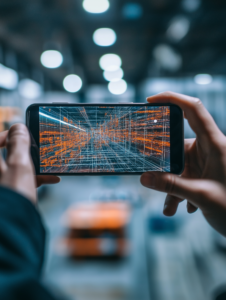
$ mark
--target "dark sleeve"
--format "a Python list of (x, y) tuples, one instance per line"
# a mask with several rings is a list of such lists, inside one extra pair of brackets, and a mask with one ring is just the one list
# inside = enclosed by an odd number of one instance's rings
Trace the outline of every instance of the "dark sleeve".
[(35, 207), (28, 199), (17, 193), (4, 187), (0, 187), (0, 298), (6, 300), (22, 299), (31, 300), (52, 300), (52, 297), (41, 284), (40, 279), (44, 255), (45, 237), (45, 231), (40, 216)]

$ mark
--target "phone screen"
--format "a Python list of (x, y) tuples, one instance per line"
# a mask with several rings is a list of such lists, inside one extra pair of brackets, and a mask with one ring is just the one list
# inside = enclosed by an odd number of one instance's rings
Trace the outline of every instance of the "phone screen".
[(102, 105), (94, 106), (89, 106), (39, 106), (39, 129), (40, 163), (40, 173), (132, 173), (142, 173), (146, 171), (155, 171), (170, 172), (170, 106), (152, 106), (148, 105), (120, 106), (106, 106)]

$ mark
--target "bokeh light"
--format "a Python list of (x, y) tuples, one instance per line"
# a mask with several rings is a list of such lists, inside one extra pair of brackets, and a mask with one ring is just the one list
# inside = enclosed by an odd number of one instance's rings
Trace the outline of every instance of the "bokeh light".
[(63, 62), (63, 58), (62, 54), (58, 51), (54, 50), (48, 50), (43, 52), (40, 59), (43, 66), (47, 68), (52, 68), (52, 69), (60, 67)]
[(5, 65), (0, 64), (0, 87), (3, 88), (10, 90), (12, 90), (16, 88), (18, 84), (18, 75), (16, 71), (10, 68), (3, 66)]
[(99, 61), (99, 64), (102, 69), (106, 71), (114, 71), (118, 70), (121, 66), (122, 62), (121, 58), (118, 55), (114, 54), (106, 54), (102, 56)]
[(108, 10), (108, 9), (110, 5), (108, 0), (84, 0), (83, 3), (83, 7), (87, 12), (92, 13), (102, 13)]
[(42, 88), (40, 84), (30, 79), (22, 79), (19, 83), (18, 87), (18, 91), (20, 95), (21, 96), (27, 99), (33, 100), (39, 98), (42, 94), (43, 92)]
[(74, 93), (80, 90), (82, 86), (82, 81), (80, 77), (74, 74), (69, 74), (71, 75), (66, 76), (63, 81), (63, 84), (64, 88), (67, 92)]
[(93, 35), (93, 39), (94, 43), (100, 46), (110, 46), (114, 44), (116, 40), (117, 37), (115, 31), (109, 28), (100, 28), (95, 31)]
[(123, 78), (124, 74), (123, 70), (120, 67), (118, 70), (114, 71), (105, 71), (104, 70), (103, 75), (105, 79), (105, 80), (110, 81), (117, 81)]
[(202, 85), (206, 85), (210, 84), (213, 80), (212, 76), (208, 74), (200, 74), (196, 75), (194, 79), (197, 84)]
[(117, 81), (113, 82), (111, 82), (108, 84), (108, 88), (111, 93), (116, 95), (120, 95), (125, 93), (127, 89), (127, 85), (126, 81), (122, 79), (122, 80)]

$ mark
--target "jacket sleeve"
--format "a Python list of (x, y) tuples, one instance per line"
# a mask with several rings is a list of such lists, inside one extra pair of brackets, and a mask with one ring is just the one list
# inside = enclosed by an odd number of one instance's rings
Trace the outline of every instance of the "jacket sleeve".
[(53, 298), (41, 284), (40, 279), (44, 255), (45, 237), (45, 231), (40, 217), (34, 205), (27, 199), (21, 195), (5, 187), (0, 187), (0, 298), (6, 300), (22, 299), (31, 300), (52, 300)]

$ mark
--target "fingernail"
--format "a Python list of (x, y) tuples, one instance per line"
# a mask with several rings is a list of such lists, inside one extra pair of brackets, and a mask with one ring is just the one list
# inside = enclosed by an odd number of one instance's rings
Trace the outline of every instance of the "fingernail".
[(168, 210), (169, 206), (166, 204), (165, 203), (163, 210), (164, 211)]
[(163, 214), (166, 216), (171, 216), (172, 214), (171, 209), (169, 205), (165, 204), (163, 210)]
[(163, 213), (166, 214), (170, 212), (170, 206), (169, 206), (166, 204), (165, 204), (163, 209)]
[(150, 188), (155, 188), (155, 175), (151, 173), (146, 173), (142, 175), (141, 181), (144, 186)]

